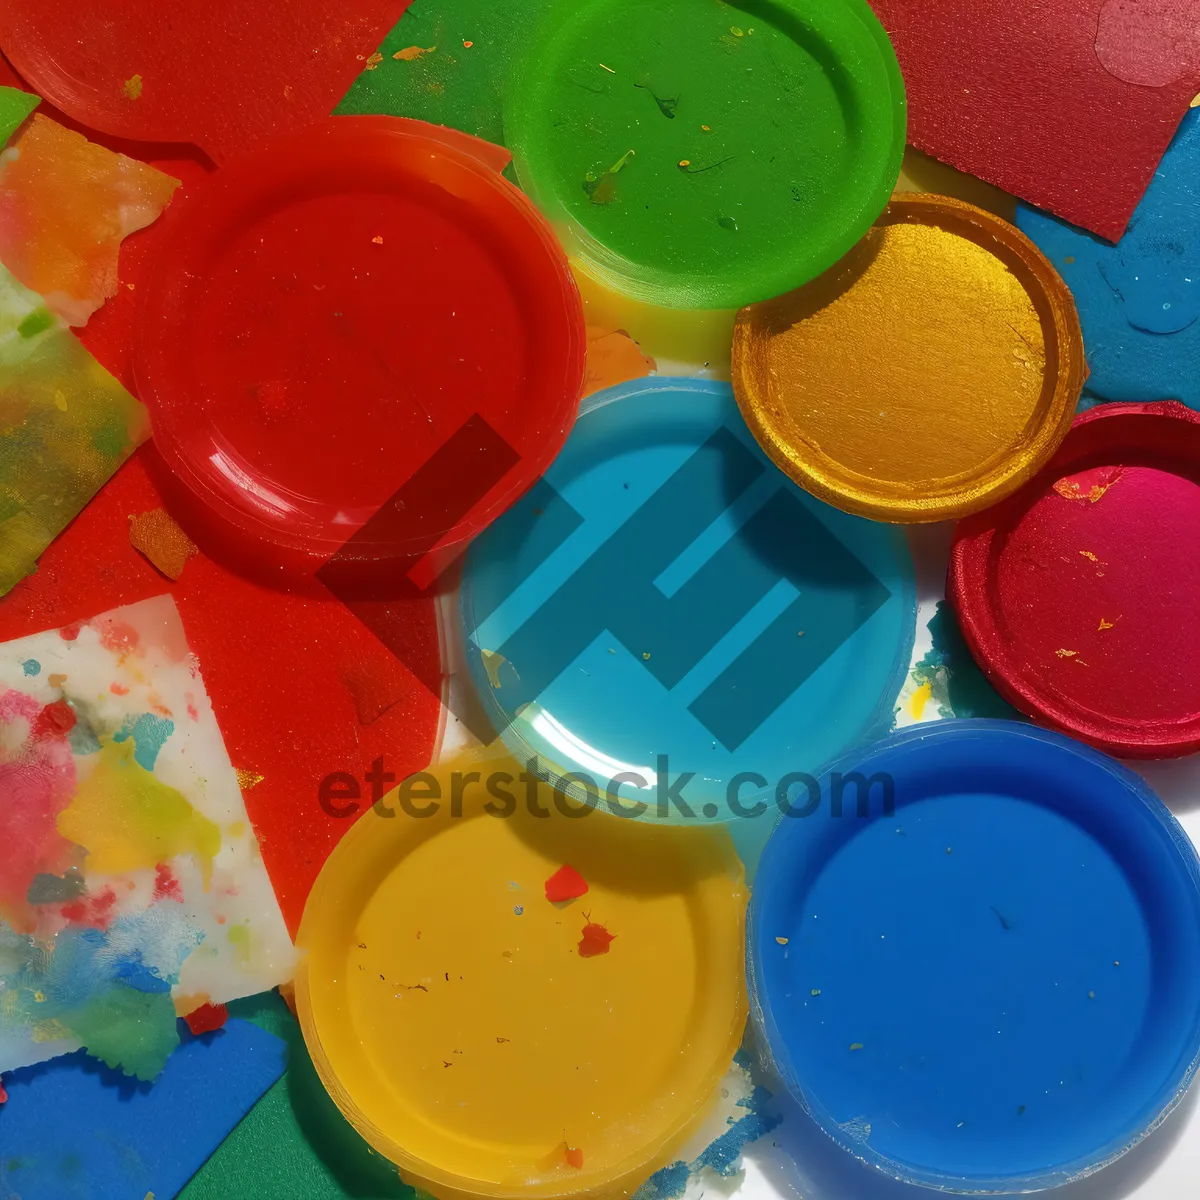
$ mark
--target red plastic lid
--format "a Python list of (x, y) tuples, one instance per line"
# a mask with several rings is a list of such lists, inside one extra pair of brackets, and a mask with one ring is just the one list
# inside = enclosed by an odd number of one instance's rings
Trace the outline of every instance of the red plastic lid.
[(407, 7), (410, 0), (358, 0), (334, 5), (325, 0), (257, 0), (253, 5), (227, 0), (5, 0), (0, 6), (0, 47), (33, 90), (80, 123), (107, 134), (134, 139), (197, 144), (217, 162), (263, 137), (299, 128), (327, 116), (365, 65)]
[[(553, 460), (573, 422), (584, 375), (585, 331), (581, 301), (555, 236), (523, 194), (500, 176), (508, 152), (451, 130), (391, 117), (341, 117), (279, 140), (213, 174), (184, 204), (144, 301), (135, 366), (140, 394), (151, 408), (157, 445), (171, 468), (194, 495), (237, 530), (324, 562), (385, 506), (353, 548), (360, 557), (418, 554), (472, 537), (520, 496)], [(416, 502), (401, 488), (423, 468)]]
[(997, 689), (1013, 704), (1042, 723), (1062, 730), (1115, 755), (1133, 758), (1172, 758), (1200, 750), (1200, 626), (1195, 619), (1200, 593), (1200, 414), (1176, 403), (1102, 405), (1077, 418), (1056, 457), (1030, 484), (1000, 505), (959, 523), (951, 560), (947, 590), (969, 646)]

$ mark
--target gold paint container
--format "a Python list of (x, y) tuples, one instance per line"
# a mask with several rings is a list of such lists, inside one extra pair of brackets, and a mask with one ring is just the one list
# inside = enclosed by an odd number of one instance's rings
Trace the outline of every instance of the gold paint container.
[(785, 473), (821, 499), (848, 512), (899, 524), (962, 518), (1018, 490), (1051, 457), (1069, 428), (1087, 372), (1078, 314), (1067, 286), (1030, 240), (1004, 220), (975, 206), (943, 196), (895, 196), (874, 228), (841, 262), (813, 282), (780, 298), (743, 309), (737, 317), (733, 349), (733, 382), (741, 410), (759, 442)]

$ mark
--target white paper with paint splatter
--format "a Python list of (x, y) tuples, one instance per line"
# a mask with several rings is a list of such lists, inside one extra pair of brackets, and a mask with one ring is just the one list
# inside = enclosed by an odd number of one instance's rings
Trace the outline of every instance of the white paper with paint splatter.
[(0, 1073), (83, 1047), (106, 1064), (146, 1080), (157, 1075), (176, 1042), (176, 1019), (208, 1001), (219, 1003), (265, 990), (291, 979), (294, 952), (194, 655), (190, 653), (174, 601), (165, 596), (109, 612), (77, 626), (0, 644)]

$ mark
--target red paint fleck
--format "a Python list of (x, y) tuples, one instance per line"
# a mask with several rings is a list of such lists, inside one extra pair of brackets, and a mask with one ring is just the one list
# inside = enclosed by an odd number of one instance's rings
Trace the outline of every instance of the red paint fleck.
[(183, 904), (183, 896), (180, 882), (173, 874), (169, 865), (161, 862), (156, 867), (156, 876), (153, 897), (154, 901), (169, 899)]
[(59, 630), (60, 636), (64, 641), (73, 642), (78, 638), (82, 628), (82, 623), (77, 622), (63, 627)]
[(205, 1003), (185, 1016), (185, 1020), (192, 1035), (198, 1035), (214, 1031), (220, 1028), (225, 1024), (228, 1017), (228, 1011), (224, 1004)]
[(569, 865), (565, 865), (545, 882), (545, 894), (548, 901), (560, 902), (580, 897), (587, 893), (588, 885), (579, 872)]
[(581, 1148), (576, 1148), (568, 1146), (565, 1153), (567, 1165), (577, 1169), (582, 1169), (584, 1165), (583, 1153)]
[(199, 719), (199, 713), (192, 697), (190, 693), (187, 697), (187, 713), (190, 719), (197, 722)]
[(0, 1104), (4, 1104), (8, 1100), (8, 1096), (6, 1091), (4, 1088), (2, 1083), (0, 1083)]
[(128, 694), (130, 690), (128, 686), (117, 682), (110, 684), (110, 692), (117, 696), (124, 696)]
[(66, 700), (58, 700), (46, 706), (39, 714), (34, 724), (33, 731), (35, 737), (39, 739), (49, 736), (65, 736), (76, 726), (76, 715)]
[(106, 886), (100, 892), (62, 906), (60, 913), (64, 918), (75, 923), (105, 930), (113, 918), (113, 911), (116, 901), (116, 894), (112, 888)]
[(586, 958), (608, 953), (611, 942), (616, 938), (601, 924), (591, 922), (589, 918), (584, 927), (578, 950), (580, 956)]

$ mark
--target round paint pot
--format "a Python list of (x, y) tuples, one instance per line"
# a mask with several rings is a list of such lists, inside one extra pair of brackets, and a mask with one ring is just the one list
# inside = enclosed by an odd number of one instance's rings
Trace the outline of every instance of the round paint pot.
[(902, 77), (889, 38), (864, 0), (771, 0), (755, 5), (715, 4), (709, 0), (575, 0), (557, 5), (512, 71), (506, 95), (505, 132), (522, 185), (559, 224), (588, 272), (607, 285), (655, 305), (722, 310), (765, 299), (816, 277), (849, 250), (882, 211), (898, 177), (905, 142), (906, 110)]
[(855, 1157), (892, 1177), (944, 1191), (978, 1194), (1029, 1192), (1078, 1180), (1122, 1155), (1158, 1125), (1183, 1096), (1200, 1055), (1200, 862), (1181, 827), (1143, 781), (1115, 762), (1060, 735), (1012, 722), (970, 720), (915, 727), (846, 759), (794, 802), (797, 819), (783, 819), (767, 846), (757, 875), (749, 923), (752, 1010), (775, 1069), (825, 1133)]
[(817, 770), (831, 757), (889, 728), (911, 656), (917, 618), (913, 564), (903, 531), (846, 515), (813, 499), (774, 468), (745, 428), (728, 385), (691, 379), (650, 378), (590, 396), (565, 447), (542, 481), (470, 548), (462, 575), (461, 608), (470, 673), (484, 710), (516, 759), (611, 811), (652, 821), (764, 823), (796, 772)]
[[(512, 759), (463, 756), (412, 777), (357, 822), (328, 858), (308, 901), (298, 937), (303, 957), (295, 985), (300, 1022), (317, 1070), (342, 1112), (372, 1147), (398, 1165), (407, 1181), (437, 1194), (502, 1197), (614, 1196), (631, 1193), (674, 1156), (709, 1107), (741, 1041), (747, 1013), (743, 974), (746, 894), (740, 864), (723, 830), (635, 829), (630, 823), (582, 810), (530, 777)], [(545, 884), (566, 865), (584, 879), (587, 893), (570, 900), (548, 901)]]
[(1200, 414), (1177, 403), (1101, 405), (1078, 417), (1057, 455), (1028, 486), (998, 507), (962, 523), (957, 529), (946, 589), (972, 653), (1002, 696), (1033, 718), (1124, 758), (1178, 757), (1200, 750), (1200, 638), (1195, 617), (1200, 588), (1200, 557), (1195, 553), (1200, 522)]
[(987, 507), (1020, 487), (1048, 460), (1068, 430), (1086, 374), (1079, 323), (1069, 291), (1028, 238), (993, 214), (952, 198), (919, 195), (895, 198), (865, 239), (831, 271), (803, 289), (739, 313), (734, 340), (732, 380), (749, 427), (776, 463), (807, 490), (844, 510), (882, 521), (909, 523), (953, 519)]
[(222, 168), (182, 205), (143, 310), (137, 361), (139, 392), (151, 408), (157, 447), (193, 496), (238, 532), (321, 562), (349, 541), (359, 559), (414, 555), (473, 536), (524, 491), (553, 458), (571, 426), (583, 378), (585, 337), (581, 301), (554, 235), (526, 198), (500, 175), (507, 152), (452, 131), (392, 117), (343, 117), (328, 120)]

